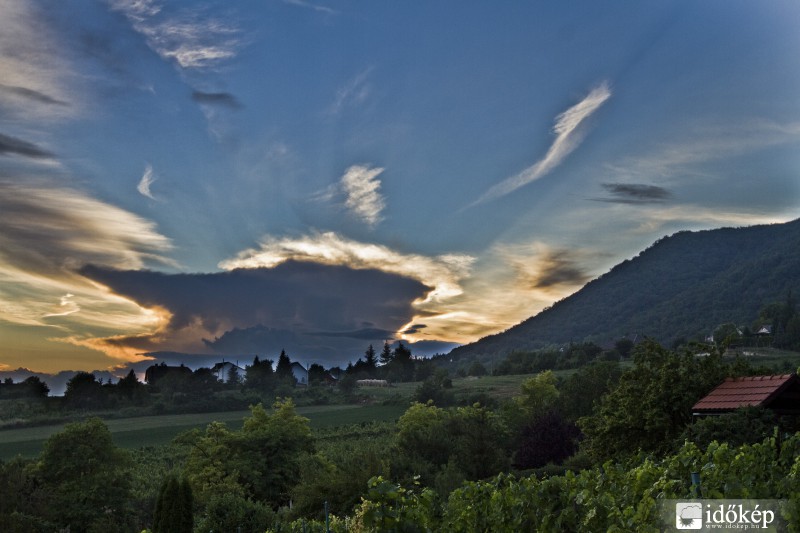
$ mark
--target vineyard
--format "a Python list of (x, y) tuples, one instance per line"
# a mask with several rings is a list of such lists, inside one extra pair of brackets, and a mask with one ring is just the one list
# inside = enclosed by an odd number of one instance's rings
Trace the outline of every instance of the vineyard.
[[(688, 499), (698, 496), (713, 499), (784, 499), (774, 531), (800, 531), (800, 433), (784, 440), (776, 435), (757, 444), (737, 447), (712, 442), (704, 451), (689, 442), (677, 453), (660, 460), (642, 456), (625, 463), (608, 463), (589, 469), (541, 479), (502, 474), (489, 481), (468, 482), (442, 500), (431, 490), (414, 484), (405, 487), (378, 477), (370, 480), (368, 493), (351, 517), (333, 517), (329, 528), (335, 532), (425, 532), (429, 531), (513, 533), (521, 531), (551, 532), (555, 531), (660, 532), (665, 526), (658, 502), (669, 499)], [(324, 523), (297, 520), (280, 531), (324, 531)], [(692, 486), (691, 472), (700, 473), (700, 486)]]

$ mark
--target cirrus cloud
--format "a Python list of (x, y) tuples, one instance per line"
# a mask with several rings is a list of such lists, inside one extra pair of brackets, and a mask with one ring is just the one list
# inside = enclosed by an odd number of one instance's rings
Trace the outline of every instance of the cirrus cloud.
[(156, 200), (151, 191), (151, 187), (152, 183), (156, 180), (152, 167), (149, 163), (145, 165), (145, 170), (140, 181), (137, 186), (138, 192), (149, 199)]
[[(136, 215), (93, 198), (75, 189), (41, 183), (20, 184), (0, 181), (0, 276), (0, 321), (26, 328), (43, 328), (42, 341), (66, 342), (114, 332), (139, 333), (153, 330), (161, 320), (157, 314), (106, 290), (77, 273), (76, 269), (87, 263), (105, 264), (122, 268), (140, 268), (151, 263), (172, 264), (165, 256), (172, 248), (170, 240), (158, 233), (154, 224)], [(106, 354), (129, 361), (135, 354)]]
[(229, 22), (216, 18), (205, 16), (202, 8), (184, 9), (175, 14), (168, 14), (164, 8), (165, 4), (152, 0), (111, 0), (112, 8), (123, 13), (128, 19), (135, 30), (145, 37), (148, 46), (164, 59), (173, 61), (182, 69), (200, 69), (213, 67), (224, 61), (234, 57), (240, 44), (238, 28)]
[(384, 172), (384, 168), (372, 168), (362, 165), (354, 165), (349, 167), (341, 179), (341, 186), (346, 195), (345, 206), (354, 216), (371, 226), (378, 224), (382, 219), (382, 212), (387, 204), (380, 192), (381, 181), (377, 177)]
[(543, 158), (523, 171), (496, 184), (489, 189), (477, 200), (467, 207), (471, 207), (504, 196), (525, 185), (543, 177), (556, 167), (573, 151), (577, 148), (583, 138), (583, 132), (580, 126), (612, 95), (608, 83), (603, 83), (593, 89), (585, 98), (556, 117), (556, 123), (554, 127), (555, 139)]

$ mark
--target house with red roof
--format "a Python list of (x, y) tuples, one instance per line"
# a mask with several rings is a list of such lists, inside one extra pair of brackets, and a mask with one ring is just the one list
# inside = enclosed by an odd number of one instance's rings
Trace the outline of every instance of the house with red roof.
[(718, 415), (733, 411), (742, 407), (761, 407), (769, 409), (780, 415), (789, 414), (800, 415), (800, 380), (796, 374), (783, 374), (785, 375), (751, 376), (727, 379), (694, 405), (692, 411), (695, 416)]

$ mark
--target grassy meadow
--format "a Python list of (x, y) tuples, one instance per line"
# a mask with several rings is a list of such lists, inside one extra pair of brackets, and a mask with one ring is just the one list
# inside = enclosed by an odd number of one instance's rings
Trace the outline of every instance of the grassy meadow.
[[(297, 407), (298, 413), (309, 418), (312, 429), (324, 429), (340, 426), (370, 422), (389, 422), (397, 420), (406, 410), (419, 383), (401, 383), (385, 388), (362, 387), (358, 392), (364, 400), (358, 404), (340, 404)], [(231, 429), (239, 429), (250, 411), (232, 411), (192, 414), (179, 414), (107, 419), (105, 422), (119, 446), (130, 449), (167, 444), (180, 433), (197, 428), (201, 429), (213, 421), (223, 422)], [(63, 429), (66, 423), (59, 423), (32, 427), (4, 429), (0, 431), (0, 460), (8, 460), (18, 455), (32, 457), (38, 454), (47, 438)], [(458, 401), (480, 394), (500, 400), (509, 398), (519, 393), (521, 382), (531, 376), (525, 375), (491, 376), (462, 378), (453, 380), (453, 391)]]
[[(130, 449), (167, 444), (180, 433), (197, 428), (201, 429), (213, 421), (223, 422), (231, 429), (241, 429), (244, 418), (249, 416), (249, 411), (149, 416), (118, 419), (110, 419), (105, 421), (117, 445)], [(312, 429), (332, 427), (374, 421), (393, 421), (400, 417), (406, 409), (406, 405), (374, 405), (334, 405), (297, 407), (298, 413), (309, 418)], [(65, 423), (17, 429), (8, 429), (0, 431), (0, 460), (8, 460), (18, 455), (33, 457), (39, 453), (45, 440), (53, 434), (63, 430)]]

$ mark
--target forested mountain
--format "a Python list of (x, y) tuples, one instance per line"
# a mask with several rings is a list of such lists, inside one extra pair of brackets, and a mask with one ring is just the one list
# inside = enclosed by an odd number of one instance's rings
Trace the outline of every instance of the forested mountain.
[(449, 354), (455, 358), (503, 356), (514, 350), (532, 350), (559, 343), (591, 341), (603, 344), (625, 336), (650, 337), (665, 344), (681, 339), (702, 339), (723, 323), (750, 325), (764, 306), (777, 301), (785, 301), (790, 293), (800, 295), (800, 219), (788, 223), (692, 232), (683, 231), (661, 239), (632, 259), (624, 261), (574, 294), (556, 303), (549, 308), (506, 331), (455, 349)]

